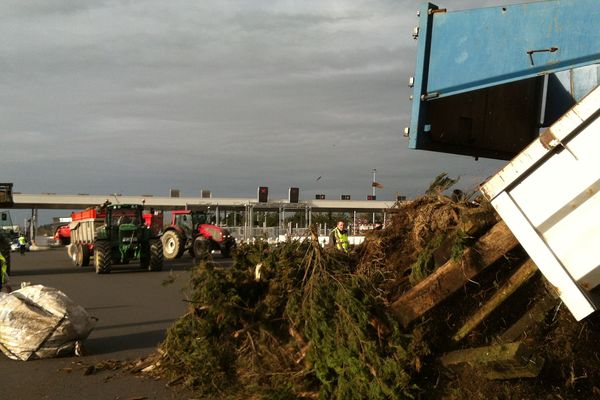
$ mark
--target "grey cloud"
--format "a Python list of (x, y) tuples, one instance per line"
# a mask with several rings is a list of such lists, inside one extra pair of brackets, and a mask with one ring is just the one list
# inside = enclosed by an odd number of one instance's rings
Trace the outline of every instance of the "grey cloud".
[[(305, 193), (325, 192), (332, 197), (343, 191), (359, 197), (370, 193), (370, 171), (376, 167), (385, 187), (380, 195), (390, 198), (398, 191), (411, 195), (419, 194), (440, 171), (463, 176), (468, 185), (498, 168), (502, 162), (407, 150), (401, 131), (409, 119), (407, 78), (412, 73), (416, 46), (409, 33), (417, 22), (418, 1), (313, 1), (299, 2), (235, 1), (201, 2), (194, 1), (144, 2), (112, 1), (83, 3), (70, 1), (3, 3), (0, 8), (4, 18), (0, 33), (6, 40), (0, 46), (0, 110), (2, 117), (3, 154), (9, 154), (3, 176), (15, 182), (16, 189), (25, 192), (166, 193), (171, 186), (196, 195), (200, 188), (212, 189), (216, 196), (252, 196), (259, 184), (270, 184), (273, 195), (285, 197), (288, 186), (299, 185)], [(452, 7), (491, 5), (491, 1), (452, 1)]]

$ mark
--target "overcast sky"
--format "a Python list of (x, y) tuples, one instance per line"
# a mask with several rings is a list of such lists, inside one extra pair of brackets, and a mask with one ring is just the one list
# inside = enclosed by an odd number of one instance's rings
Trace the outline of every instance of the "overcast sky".
[[(181, 0), (157, 1), (5, 0), (0, 3), (0, 49), (1, 181), (15, 182), (15, 190), (25, 193), (107, 193), (168, 195), (169, 188), (180, 188), (182, 196), (198, 196), (201, 189), (210, 189), (216, 197), (255, 197), (257, 186), (270, 186), (271, 198), (286, 198), (288, 186), (301, 187), (301, 198), (313, 198), (316, 192), (337, 199), (342, 192), (362, 200), (371, 190), (372, 169), (377, 168), (377, 180), (386, 187), (377, 193), (379, 199), (392, 199), (397, 192), (410, 197), (421, 194), (440, 171), (461, 177), (460, 188), (471, 189), (506, 163), (409, 149), (401, 131), (409, 124), (408, 77), (413, 74), (416, 44), (411, 35), (420, 1), (407, 0), (185, 1)], [(521, 3), (526, 1), (451, 0), (436, 3), (450, 11), (481, 6)]]

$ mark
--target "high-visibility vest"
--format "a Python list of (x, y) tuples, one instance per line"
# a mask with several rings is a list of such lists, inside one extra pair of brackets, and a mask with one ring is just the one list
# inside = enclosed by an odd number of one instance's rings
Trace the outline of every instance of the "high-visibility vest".
[(0, 287), (6, 282), (7, 274), (7, 264), (5, 259), (1, 253), (0, 254)]
[(19, 245), (24, 245), (26, 244), (26, 240), (24, 236), (20, 236), (18, 239)]
[(347, 233), (343, 233), (336, 227), (334, 230), (335, 237), (336, 241), (336, 248), (341, 251), (348, 252), (349, 242), (348, 235)]

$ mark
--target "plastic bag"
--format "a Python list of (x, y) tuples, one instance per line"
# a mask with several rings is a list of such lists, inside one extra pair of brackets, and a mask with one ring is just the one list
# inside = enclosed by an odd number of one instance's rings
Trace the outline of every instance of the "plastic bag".
[(25, 361), (34, 359), (55, 357), (73, 353), (77, 342), (85, 339), (95, 326), (96, 320), (90, 316), (85, 309), (72, 301), (62, 292), (56, 289), (39, 285), (25, 287), (0, 298), (0, 350), (7, 356), (12, 359)]

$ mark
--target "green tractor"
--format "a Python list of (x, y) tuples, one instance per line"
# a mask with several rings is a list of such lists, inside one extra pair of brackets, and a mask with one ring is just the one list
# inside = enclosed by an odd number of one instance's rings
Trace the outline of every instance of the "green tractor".
[(0, 211), (0, 252), (4, 257), (6, 261), (7, 265), (7, 272), (10, 276), (11, 254), (11, 241), (15, 236), (11, 219), (10, 213), (7, 211)]
[(162, 269), (163, 263), (163, 252), (161, 238), (153, 235), (152, 230), (146, 226), (142, 214), (144, 208), (140, 205), (114, 204), (105, 207), (105, 222), (96, 229), (93, 247), (96, 273), (101, 274), (110, 273), (113, 264), (126, 264), (130, 261), (139, 259), (140, 266), (151, 271), (158, 271)]
[[(12, 222), (8, 211), (0, 212), (0, 252), (5, 258), (7, 265), (7, 272), (10, 276), (11, 256), (10, 252), (11, 248), (11, 240), (14, 234)], [(0, 207), (12, 207), (13, 205), (12, 189), (13, 185), (12, 183), (0, 183)]]

